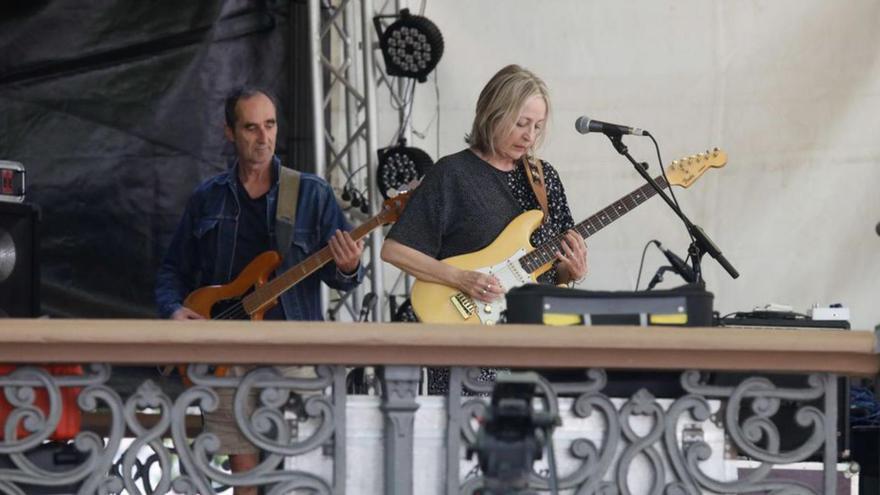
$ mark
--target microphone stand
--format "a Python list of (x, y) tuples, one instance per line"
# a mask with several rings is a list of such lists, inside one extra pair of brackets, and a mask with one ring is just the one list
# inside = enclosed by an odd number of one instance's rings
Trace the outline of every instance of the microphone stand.
[(691, 257), (694, 272), (697, 284), (704, 285), (700, 264), (703, 255), (707, 253), (715, 259), (727, 272), (734, 279), (738, 278), (739, 273), (724, 256), (701, 227), (691, 222), (688, 218), (646, 171), (644, 165), (638, 162), (629, 154), (627, 146), (622, 141), (622, 133), (606, 132), (606, 135), (612, 143), (617, 152), (627, 158), (633, 165), (636, 170), (653, 188), (683, 222), (692, 239), (688, 252)]

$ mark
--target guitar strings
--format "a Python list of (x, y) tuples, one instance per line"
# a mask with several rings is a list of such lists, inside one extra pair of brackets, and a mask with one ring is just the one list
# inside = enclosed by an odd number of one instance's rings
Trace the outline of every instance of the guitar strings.
[[(645, 185), (621, 198), (595, 215), (575, 225), (573, 229), (585, 239), (591, 234), (590, 225), (594, 229), (592, 233), (596, 232), (622, 216), (652, 197), (657, 192), (649, 185)], [(556, 252), (562, 252), (562, 243), (566, 233), (562, 232), (546, 243), (538, 247), (523, 257), (525, 261), (523, 267), (531, 272), (536, 270), (545, 264), (554, 260)], [(605, 223), (600, 220), (600, 225), (596, 227), (592, 219), (603, 213), (612, 218), (611, 222)], [(672, 189), (667, 178), (665, 176), (654, 178), (660, 187)], [(634, 206), (627, 206), (625, 199), (630, 199)], [(622, 207), (623, 211), (619, 211), (613, 207), (619, 204), (618, 208)]]
[(247, 319), (250, 319), (248, 314), (243, 305), (242, 302), (239, 301), (211, 319), (220, 320), (230, 319), (228, 320), (240, 319), (243, 317), (247, 317)]

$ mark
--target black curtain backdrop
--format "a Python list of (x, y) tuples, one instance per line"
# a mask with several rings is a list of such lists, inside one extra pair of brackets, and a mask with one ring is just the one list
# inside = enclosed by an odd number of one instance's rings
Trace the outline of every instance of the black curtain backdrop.
[(225, 169), (233, 151), (223, 138), (223, 99), (233, 87), (252, 83), (273, 90), (280, 99), (278, 152), (286, 157), (289, 80), (295, 72), (288, 67), (291, 18), (305, 12), (290, 2), (230, 0), (123, 2), (107, 0), (86, 2), (8, 1), (0, 4), (0, 159), (19, 161), (26, 166), (27, 200), (41, 208), (42, 313), (65, 317), (155, 317), (153, 290), (156, 270), (191, 192), (200, 181)]

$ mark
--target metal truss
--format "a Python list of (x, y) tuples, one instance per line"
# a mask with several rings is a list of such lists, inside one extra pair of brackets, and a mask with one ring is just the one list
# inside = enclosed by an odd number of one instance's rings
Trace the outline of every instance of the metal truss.
[[(346, 201), (341, 201), (352, 223), (356, 225), (381, 211), (382, 196), (375, 185), (379, 136), (377, 90), (390, 93), (389, 104), (398, 110), (399, 126), (394, 135), (408, 139), (411, 132), (408, 118), (411, 114), (414, 83), (393, 80), (385, 74), (372, 23), (373, 16), (397, 13), (401, 2), (386, 2), (376, 11), (371, 0), (309, 0), (309, 21), (314, 128), (321, 139), (315, 139), (316, 173), (326, 178)], [(367, 260), (366, 277), (368, 292), (375, 297), (364, 297), (366, 284), (348, 293), (331, 297), (326, 287), (321, 295), (330, 319), (360, 320), (369, 312), (373, 321), (387, 321), (383, 266), (380, 255), (383, 233), (375, 230), (366, 241)], [(364, 202), (368, 207), (368, 213), (363, 213), (356, 204)]]

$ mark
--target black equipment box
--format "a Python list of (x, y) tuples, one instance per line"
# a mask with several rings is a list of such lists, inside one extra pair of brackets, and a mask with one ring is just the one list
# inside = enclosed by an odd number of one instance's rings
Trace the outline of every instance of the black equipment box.
[(813, 320), (805, 315), (789, 312), (759, 311), (737, 312), (731, 315), (721, 318), (719, 322), (720, 326), (729, 327), (785, 328), (845, 329), (850, 330), (850, 323), (845, 320)]
[(532, 284), (510, 290), (507, 295), (507, 323), (562, 325), (618, 325), (713, 326), (713, 294), (700, 285), (693, 284), (667, 290), (643, 291), (591, 291)]
[[(701, 285), (686, 285), (675, 289), (638, 292), (626, 291), (592, 291), (531, 284), (510, 290), (507, 295), (507, 323), (561, 325), (616, 325), (711, 326), (713, 322), (713, 295)], [(607, 370), (608, 382), (604, 391), (607, 395), (615, 397), (629, 397), (640, 389), (645, 388), (658, 397), (680, 397), (685, 393), (679, 382), (679, 372), (661, 371), (651, 371)], [(584, 371), (557, 369), (539, 369), (539, 373), (552, 382), (558, 383), (584, 381)]]

